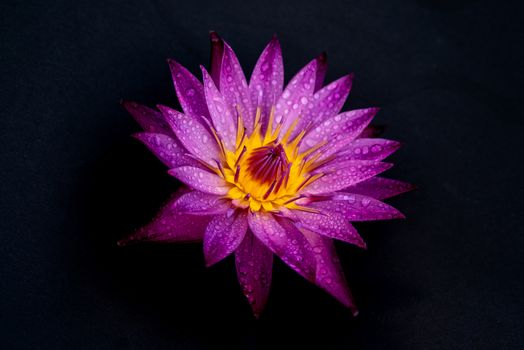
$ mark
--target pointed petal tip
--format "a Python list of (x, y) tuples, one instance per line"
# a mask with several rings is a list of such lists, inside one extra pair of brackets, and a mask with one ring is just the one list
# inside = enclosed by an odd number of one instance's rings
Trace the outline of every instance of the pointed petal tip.
[(209, 32), (210, 40), (214, 43), (218, 43), (222, 41), (222, 39), (219, 34), (215, 31), (214, 30), (210, 30)]
[(316, 60), (320, 62), (318, 63), (325, 63), (327, 60), (327, 53), (325, 51), (321, 52), (317, 57)]
[(116, 244), (119, 247), (123, 247), (131, 245), (139, 242), (141, 240), (136, 238), (132, 235), (132, 236), (127, 237), (117, 241)]
[(137, 102), (129, 100), (124, 99), (120, 99), (119, 102), (120, 105), (124, 108), (129, 111), (131, 109), (137, 108), (139, 105)]
[(175, 71), (176, 73), (185, 68), (179, 62), (172, 58), (171, 58), (166, 59), (166, 60), (170, 68), (172, 74), (174, 75)]
[(181, 113), (176, 110), (168, 106), (160, 104), (156, 104), (156, 106), (155, 106), (161, 113), (165, 115), (168, 114), (179, 113)]

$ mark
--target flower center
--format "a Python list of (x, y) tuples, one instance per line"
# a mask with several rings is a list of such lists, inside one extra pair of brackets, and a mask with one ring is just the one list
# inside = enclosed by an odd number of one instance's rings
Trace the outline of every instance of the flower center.
[(288, 173), (290, 163), (287, 158), (284, 148), (281, 144), (274, 145), (270, 143), (270, 145), (259, 147), (251, 151), (250, 155), (247, 159), (247, 169), (250, 179), (262, 185), (276, 186), (277, 183), (281, 184)]
[(296, 209), (301, 208), (294, 202), (301, 198), (300, 190), (323, 175), (322, 173), (312, 173), (323, 161), (318, 161), (320, 155), (318, 151), (323, 144), (316, 145), (305, 152), (299, 153), (299, 145), (307, 130), (302, 130), (295, 138), (289, 140), (293, 130), (295, 123), (281, 136), (282, 123), (278, 123), (273, 128), (274, 108), (271, 112), (266, 133), (261, 132), (260, 111), (258, 107), (253, 131), (250, 135), (246, 134), (242, 118), (239, 112), (237, 124), (237, 137), (235, 151), (226, 149), (220, 139), (215, 135), (223, 153), (223, 161), (217, 160), (217, 167), (216, 171), (231, 187), (226, 197), (232, 200), (234, 205), (244, 208), (249, 208), (253, 211), (278, 211), (284, 207)]

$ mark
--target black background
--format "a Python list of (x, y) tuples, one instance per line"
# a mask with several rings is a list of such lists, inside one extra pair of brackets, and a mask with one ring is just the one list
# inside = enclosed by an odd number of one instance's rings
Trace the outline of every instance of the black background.
[[(313, 346), (323, 349), (516, 349), (522, 346), (523, 247), (522, 216), (522, 134), (523, 29), (518, 7), (502, 1), (262, 1), (256, 2), (134, 1), (67, 1), (0, 5), (1, 19), (1, 236), (0, 341), (4, 349), (255, 349)], [(128, 135), (140, 129), (119, 105), (120, 98), (178, 106), (165, 59), (174, 57), (197, 74), (199, 63), (208, 64), (208, 30), (215, 29), (234, 47), (247, 73), (274, 32), (279, 35), (284, 53), (286, 79), (324, 49), (329, 57), (328, 81), (351, 71), (357, 75), (347, 108), (382, 106), (376, 122), (388, 126), (384, 137), (405, 141), (405, 146), (391, 158), (397, 165), (387, 175), (417, 184), (421, 189), (390, 201), (407, 215), (408, 220), (358, 225), (369, 246), (367, 252), (342, 244), (336, 245), (361, 312), (356, 319), (331, 298), (277, 262), (268, 308), (259, 321), (253, 320), (248, 305), (240, 291), (231, 259), (205, 270), (200, 245), (116, 247), (115, 241), (149, 220), (161, 204), (178, 186), (152, 154)]]

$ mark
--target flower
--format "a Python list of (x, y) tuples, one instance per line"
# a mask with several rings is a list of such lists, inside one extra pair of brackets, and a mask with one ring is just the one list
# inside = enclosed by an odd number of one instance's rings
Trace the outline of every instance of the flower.
[(148, 147), (169, 169), (168, 173), (187, 185), (172, 197), (152, 222), (118, 243), (122, 245), (139, 241), (174, 242), (202, 241), (206, 263), (209, 267), (234, 253), (238, 280), (257, 318), (266, 304), (271, 280), (274, 254), (302, 276), (325, 290), (356, 314), (356, 309), (334, 249), (333, 240), (340, 240), (365, 249), (365, 243), (350, 222), (402, 218), (402, 213), (380, 200), (411, 190), (412, 186), (402, 182), (376, 176), (393, 165), (381, 161), (399, 148), (398, 142), (374, 137), (374, 129), (368, 125), (379, 109), (369, 108), (340, 112), (351, 88), (353, 75), (349, 74), (323, 87), (327, 63), (325, 53), (314, 59), (296, 74), (284, 89), (283, 61), (279, 41), (274, 37), (261, 54), (248, 83), (233, 49), (213, 31), (211, 37), (211, 72), (202, 67), (203, 84), (178, 62), (168, 59), (176, 91), (183, 113), (160, 104), (157, 111), (133, 102), (122, 103), (145, 131), (133, 135)]

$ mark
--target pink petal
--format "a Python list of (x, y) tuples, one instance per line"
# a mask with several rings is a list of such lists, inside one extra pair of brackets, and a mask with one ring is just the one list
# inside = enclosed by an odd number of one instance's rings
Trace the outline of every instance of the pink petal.
[(202, 85), (199, 80), (184, 67), (174, 60), (170, 59), (168, 63), (170, 67), (175, 88), (181, 107), (186, 115), (194, 117), (202, 117), (207, 118), (209, 115), (204, 95), (204, 90)]
[(327, 56), (325, 52), (322, 52), (316, 59), (317, 64), (317, 68), (315, 80), (315, 84), (314, 93), (322, 88), (326, 73), (327, 69)]
[(178, 167), (178, 166), (191, 164), (196, 166), (196, 162), (185, 155), (186, 150), (173, 139), (165, 134), (145, 132), (133, 134), (132, 136), (140, 141), (144, 144), (166, 165), (170, 168)]
[(354, 160), (367, 160), (380, 161), (386, 158), (400, 148), (401, 144), (398, 142), (390, 140), (375, 138), (358, 138), (346, 146), (343, 151), (337, 154), (337, 161)]
[(310, 126), (318, 126), (319, 123), (339, 113), (343, 106), (349, 94), (352, 85), (353, 75), (351, 74), (343, 77), (331, 83), (314, 94), (311, 104), (309, 104), (293, 135), (297, 134), (304, 128)]
[(396, 209), (382, 202), (370, 197), (357, 194), (347, 193), (338, 193), (331, 196), (331, 200), (320, 201), (309, 204), (310, 206), (321, 211), (323, 213), (335, 213), (339, 214), (345, 219), (351, 221), (359, 221), (382, 220), (405, 218), (403, 214)]
[(346, 161), (340, 163), (328, 164), (320, 169), (326, 175), (315, 181), (304, 189), (304, 193), (315, 194), (320, 194), (338, 191), (370, 178), (390, 168), (392, 164), (388, 163), (369, 161)]
[(143, 241), (161, 242), (165, 243), (176, 242), (194, 242), (202, 240), (206, 228), (211, 218), (210, 216), (195, 216), (178, 212), (177, 202), (181, 193), (177, 193), (167, 202), (159, 212), (153, 221), (145, 226), (139, 229), (131, 236), (118, 242), (120, 246)]
[(221, 67), (224, 48), (224, 42), (216, 32), (212, 31), (210, 33), (211, 52), (210, 63), (210, 74), (216, 86), (220, 89), (220, 73)]
[(344, 191), (349, 193), (360, 194), (372, 197), (380, 200), (389, 198), (400, 194), (406, 192), (410, 191), (416, 188), (416, 186), (401, 181), (380, 177), (373, 177), (371, 178), (351, 186), (345, 189)]
[(306, 107), (313, 95), (317, 65), (316, 60), (312, 60), (294, 76), (282, 93), (281, 97), (278, 99), (275, 110), (275, 124), (281, 122), (282, 124), (282, 131), (285, 132)]
[[(223, 141), (226, 148), (233, 150), (235, 146), (236, 138), (237, 121), (233, 113), (235, 113), (226, 102), (219, 90), (216, 87), (212, 79), (207, 72), (204, 67), (201, 66), (203, 76), (205, 95), (212, 121), (218, 135)], [(224, 81), (221, 81), (222, 86), (224, 86)]]
[(203, 125), (194, 118), (186, 115), (164, 106), (158, 106), (180, 142), (183, 144), (186, 149), (198, 158), (208, 163), (214, 163), (214, 159), (218, 159), (220, 151), (214, 138)]
[(198, 191), (192, 191), (181, 196), (177, 203), (178, 210), (182, 213), (188, 213), (194, 215), (210, 215), (225, 214), (231, 207), (229, 203), (218, 195), (206, 193)]
[(174, 169), (170, 169), (168, 173), (183, 182), (190, 187), (199, 191), (211, 194), (221, 195), (225, 195), (229, 189), (225, 181), (218, 176), (205, 170), (199, 168), (188, 166), (183, 166)]
[[(322, 211), (319, 213), (315, 213), (297, 210), (292, 213), (298, 221), (296, 225), (301, 228), (305, 228), (323, 236), (343, 241), (363, 248), (367, 246), (356, 230), (346, 219), (345, 217), (338, 213), (333, 211)], [(317, 208), (311, 204), (310, 207)]]
[(310, 245), (299, 230), (289, 221), (285, 219), (277, 220), (271, 213), (255, 212), (248, 216), (249, 226), (256, 237), (288, 265), (308, 280), (313, 281), (315, 274), (315, 262)]
[(226, 43), (224, 43), (224, 50), (220, 78), (220, 89), (226, 103), (227, 103), (233, 111), (238, 107), (242, 116), (244, 121), (244, 125), (250, 134), (253, 129), (255, 112), (251, 102), (251, 97), (248, 85), (240, 64), (235, 54), (230, 46)]
[(323, 149), (323, 157), (327, 157), (343, 148), (357, 137), (369, 123), (378, 111), (378, 108), (369, 108), (345, 112), (327, 119), (313, 129), (303, 138), (300, 150), (304, 151), (313, 146), (321, 142), (329, 142)]
[(263, 310), (266, 304), (270, 288), (272, 276), (273, 253), (263, 244), (248, 230), (241, 244), (235, 253), (237, 276), (243, 292), (251, 306), (254, 314), (257, 318)]
[(206, 261), (206, 265), (210, 266), (223, 259), (235, 251), (242, 241), (246, 233), (248, 225), (247, 218), (247, 211), (243, 210), (242, 211), (238, 211), (232, 215), (224, 214), (216, 216), (213, 218), (207, 227), (204, 237), (204, 253)]
[(139, 104), (135, 102), (129, 101), (122, 101), (122, 104), (124, 107), (132, 116), (136, 121), (146, 132), (157, 133), (165, 134), (171, 136), (174, 134), (160, 112)]
[(264, 128), (262, 131), (265, 132), (271, 109), (276, 105), (277, 99), (282, 93), (284, 78), (284, 74), (283, 61), (281, 49), (278, 39), (275, 36), (266, 47), (259, 58), (252, 73), (249, 85), (252, 103), (261, 108), (261, 121)]
[(313, 249), (317, 263), (315, 283), (326, 291), (347, 307), (351, 309), (354, 316), (359, 314), (352, 297), (342, 270), (341, 265), (336, 253), (334, 245), (331, 239), (322, 236), (308, 230), (301, 230)]

